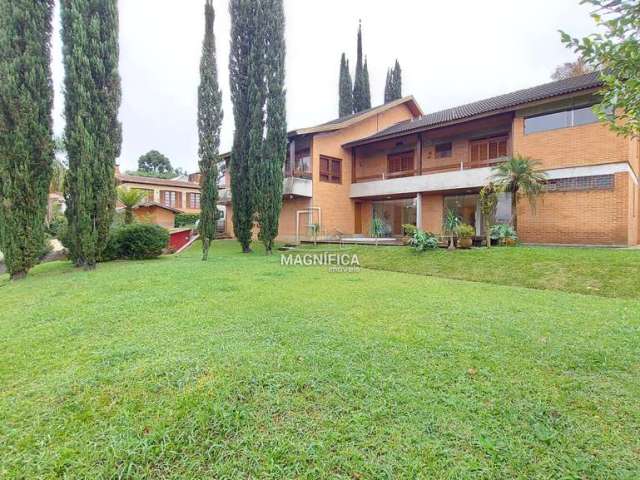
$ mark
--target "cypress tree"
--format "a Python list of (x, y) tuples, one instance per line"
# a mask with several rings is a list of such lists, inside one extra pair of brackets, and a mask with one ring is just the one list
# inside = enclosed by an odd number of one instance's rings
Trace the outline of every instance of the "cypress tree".
[(385, 84), (384, 97), (384, 104), (388, 103), (393, 100), (393, 96), (392, 89), (393, 88), (392, 81), (392, 71), (390, 68), (387, 72)]
[(283, 165), (287, 150), (286, 94), (285, 89), (285, 54), (286, 50), (284, 30), (285, 26), (285, 18), (282, 0), (265, 0), (265, 47), (267, 95), (266, 100), (266, 136), (263, 147), (263, 156), (259, 174), (260, 180), (256, 210), (260, 228), (259, 238), (265, 246), (267, 254), (272, 254), (273, 240), (277, 237), (279, 220), (282, 205), (283, 173)]
[(233, 106), (235, 129), (230, 165), (233, 217), (234, 233), (241, 245), (244, 253), (250, 252), (253, 218), (253, 201), (254, 195), (251, 189), (253, 182), (250, 173), (250, 154), (255, 155), (256, 150), (251, 138), (252, 116), (255, 117), (256, 105), (251, 103), (251, 97), (256, 95), (255, 81), (255, 70), (250, 68), (251, 56), (255, 56), (255, 48), (262, 49), (257, 37), (256, 0), (230, 0), (231, 32), (231, 41), (229, 66), (230, 74), (230, 87)]
[(392, 80), (393, 90), (393, 100), (402, 98), (402, 74), (400, 65), (397, 59), (396, 60), (392, 75), (393, 81)]
[(118, 70), (119, 49), (118, 40), (118, 17), (117, 0), (61, 0), (63, 55), (65, 70), (65, 117), (66, 121), (65, 142), (69, 164), (66, 180), (65, 195), (67, 206), (66, 214), (68, 222), (68, 247), (75, 264), (90, 269), (94, 268), (106, 245), (115, 205), (115, 159), (120, 155), (121, 139), (121, 125), (117, 118), (121, 99), (121, 88)]
[(355, 73), (353, 91), (353, 110), (355, 114), (366, 109), (366, 95), (365, 91), (366, 87), (363, 61), (362, 46), (362, 35), (361, 22), (359, 26), (357, 38), (357, 55)]
[(200, 67), (200, 84), (198, 90), (199, 165), (202, 176), (199, 231), (202, 240), (203, 250), (203, 261), (207, 260), (211, 242), (215, 239), (218, 192), (217, 182), (218, 178), (217, 164), (219, 159), (220, 131), (223, 117), (222, 104), (222, 96), (218, 84), (214, 27), (215, 12), (211, 0), (205, 0), (205, 30)]
[(22, 279), (36, 262), (44, 243), (44, 227), (47, 208), (47, 197), (54, 156), (51, 112), (53, 100), (53, 92), (50, 67), (50, 46), (53, 0), (0, 0), (0, 249), (4, 254), (10, 276), (13, 280)]
[(370, 85), (368, 69), (367, 60), (365, 57), (364, 68), (363, 67), (364, 88), (364, 94), (363, 101), (364, 101), (362, 110), (365, 110), (371, 108), (371, 100)]
[(342, 53), (340, 69), (339, 90), (339, 117), (344, 117), (353, 113), (353, 88), (352, 81), (349, 69), (349, 65), (345, 53)]

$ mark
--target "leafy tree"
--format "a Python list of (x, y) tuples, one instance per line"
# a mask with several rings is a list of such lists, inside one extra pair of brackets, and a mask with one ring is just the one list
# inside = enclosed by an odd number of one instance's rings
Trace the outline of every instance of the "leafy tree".
[(362, 43), (362, 35), (361, 22), (359, 25), (357, 40), (357, 56), (353, 92), (353, 109), (355, 114), (370, 107), (370, 93), (367, 92), (368, 78), (368, 72), (365, 77), (365, 70), (363, 62)]
[(260, 178), (256, 211), (260, 229), (259, 238), (265, 246), (267, 254), (271, 254), (274, 240), (278, 233), (279, 219), (282, 206), (283, 165), (287, 152), (287, 132), (285, 78), (285, 20), (283, 0), (265, 0), (265, 12), (266, 80), (267, 86), (266, 109), (267, 118), (266, 123), (266, 136), (263, 146), (263, 157), (259, 172)]
[(345, 53), (342, 53), (340, 69), (339, 90), (339, 117), (347, 116), (352, 114), (354, 106), (353, 103), (353, 88), (351, 76), (349, 69), (349, 65)]
[(134, 221), (133, 209), (137, 206), (147, 197), (147, 193), (143, 190), (134, 188), (132, 189), (122, 186), (117, 189), (117, 195), (118, 201), (125, 207), (125, 215), (124, 224), (132, 224)]
[(138, 171), (153, 175), (174, 174), (174, 170), (168, 157), (156, 150), (152, 150), (139, 157), (138, 164)]
[(65, 70), (65, 117), (66, 121), (65, 142), (69, 164), (66, 180), (65, 191), (67, 209), (69, 248), (71, 256), (77, 266), (93, 269), (106, 246), (116, 201), (115, 182), (115, 159), (120, 155), (121, 139), (121, 125), (117, 118), (121, 99), (121, 88), (118, 70), (119, 51), (118, 38), (118, 17), (117, 0), (61, 0), (63, 55)]
[(201, 199), (201, 210), (199, 226), (199, 230), (203, 246), (203, 261), (207, 260), (211, 241), (215, 239), (218, 192), (217, 180), (218, 176), (217, 166), (219, 159), (220, 131), (223, 117), (222, 104), (222, 95), (219, 88), (217, 75), (216, 52), (214, 29), (215, 12), (211, 0), (206, 0), (205, 9), (205, 35), (202, 48), (202, 54), (200, 68), (200, 85), (198, 91), (198, 118), (200, 169), (202, 176)]
[[(251, 143), (250, 139), (251, 127), (252, 101), (250, 95), (250, 77), (256, 78), (250, 67), (251, 58), (256, 56), (254, 50), (262, 47), (258, 45), (259, 29), (256, 0), (230, 0), (231, 32), (230, 63), (229, 61), (231, 95), (233, 106), (235, 129), (230, 165), (234, 234), (241, 245), (244, 253), (250, 252), (253, 221), (253, 193), (251, 189), (250, 166), (249, 159)], [(255, 93), (255, 85), (251, 90)]]
[(370, 82), (369, 77), (368, 66), (366, 58), (365, 59), (363, 72), (364, 84), (364, 97), (363, 110), (371, 108), (371, 103)]
[(491, 239), (490, 222), (495, 217), (498, 201), (496, 189), (492, 182), (490, 182), (480, 190), (480, 209), (483, 216), (483, 221), (487, 248), (491, 248)]
[(567, 62), (557, 67), (553, 74), (551, 76), (552, 80), (558, 81), (574, 77), (583, 75), (594, 71), (594, 69), (590, 66), (581, 58), (580, 58), (574, 62)]
[(515, 155), (503, 163), (493, 167), (492, 181), (493, 181), (497, 190), (511, 193), (512, 211), (512, 225), (516, 232), (518, 228), (517, 217), (517, 204), (518, 196), (522, 195), (526, 196), (532, 208), (535, 208), (537, 196), (541, 194), (546, 183), (546, 173), (536, 170), (539, 162), (519, 155)]
[(51, 60), (50, 47), (53, 0), (1, 0), (0, 5), (0, 244), (11, 279), (16, 280), (23, 278), (36, 263), (45, 241), (44, 236), (47, 201), (54, 150), (51, 112), (53, 100), (53, 92), (50, 67)]
[(582, 0), (581, 4), (589, 4), (595, 7), (595, 11), (591, 15), (599, 31), (582, 39), (574, 38), (562, 31), (561, 38), (568, 48), (572, 48), (589, 67), (600, 72), (603, 83), (601, 103), (595, 108), (600, 120), (607, 122), (614, 131), (625, 136), (640, 136), (640, 60), (640, 0)]

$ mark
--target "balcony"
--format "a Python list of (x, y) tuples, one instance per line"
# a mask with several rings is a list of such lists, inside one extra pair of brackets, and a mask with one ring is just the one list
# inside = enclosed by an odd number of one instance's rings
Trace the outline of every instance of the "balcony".
[(350, 194), (350, 198), (360, 198), (406, 194), (412, 194), (421, 192), (450, 190), (481, 187), (488, 182), (492, 174), (492, 167), (504, 161), (504, 157), (484, 161), (453, 163), (443, 165), (423, 167), (422, 172), (418, 170), (409, 170), (390, 174), (386, 173), (364, 177), (358, 177), (352, 185)]
[(283, 195), (288, 196), (306, 197), (311, 198), (313, 190), (311, 176), (310, 172), (298, 172), (300, 173), (284, 177), (283, 185)]

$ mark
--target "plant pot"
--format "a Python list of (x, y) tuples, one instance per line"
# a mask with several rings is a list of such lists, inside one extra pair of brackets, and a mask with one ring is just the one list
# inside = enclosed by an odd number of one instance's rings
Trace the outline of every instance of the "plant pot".
[(473, 243), (473, 239), (471, 238), (459, 238), (458, 241), (458, 248), (464, 249), (468, 249), (472, 247)]

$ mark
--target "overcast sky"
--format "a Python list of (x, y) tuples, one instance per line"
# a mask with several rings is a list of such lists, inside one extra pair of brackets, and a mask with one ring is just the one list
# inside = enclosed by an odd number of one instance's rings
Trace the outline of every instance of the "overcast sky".
[[(575, 35), (586, 35), (594, 30), (587, 8), (575, 0), (451, 0), (446, 2), (421, 0), (285, 0), (287, 52), (288, 130), (328, 121), (337, 116), (339, 59), (342, 52), (346, 52), (353, 69), (355, 65), (357, 22), (362, 18), (364, 51), (368, 58), (373, 105), (382, 103), (386, 70), (398, 57), (403, 71), (403, 95), (414, 95), (426, 113), (549, 81), (555, 66), (575, 58), (560, 42), (558, 30), (563, 29)], [(120, 0), (120, 72), (122, 79), (123, 100), (120, 115), (123, 125), (123, 143), (120, 163), (124, 169), (135, 169), (140, 155), (152, 149), (159, 150), (169, 157), (174, 166), (196, 171), (198, 142), (196, 122), (199, 63), (204, 25), (204, 0)], [(233, 122), (228, 82), (229, 29), (228, 0), (214, 0), (219, 79), (223, 91), (225, 116), (222, 132), (222, 150), (227, 151), (232, 144)], [(55, 94), (54, 118), (56, 133), (64, 129), (62, 88), (63, 70), (58, 14), (53, 44)]]

